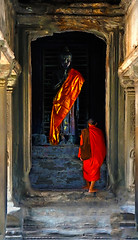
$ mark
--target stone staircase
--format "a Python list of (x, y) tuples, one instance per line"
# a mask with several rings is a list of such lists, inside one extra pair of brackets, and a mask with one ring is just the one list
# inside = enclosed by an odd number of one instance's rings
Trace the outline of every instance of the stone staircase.
[[(111, 212), (117, 211), (117, 207), (112, 205), (115, 203), (113, 194), (108, 192), (106, 195), (104, 191), (102, 191), (97, 194), (89, 194), (87, 191), (81, 190), (80, 191), (76, 190), (69, 191), (49, 191), (44, 193), (39, 197), (26, 198), (25, 203), (22, 214), (24, 216), (23, 231), (23, 239), (73, 239), (77, 240), (82, 239), (111, 239), (111, 235), (112, 229), (110, 221)], [(102, 202), (103, 197), (104, 195), (104, 199)]]
[[(82, 174), (82, 163), (78, 157), (77, 158), (79, 146), (75, 145), (69, 145), (65, 144), (67, 145), (50, 146), (52, 145), (38, 146), (33, 146), (32, 149), (32, 167), (30, 173), (30, 178), (31, 184), (33, 189), (37, 190), (60, 189), (81, 189), (84, 184), (84, 182)], [(95, 187), (104, 188), (106, 187), (106, 164), (104, 163), (101, 169), (101, 178), (96, 184), (98, 185)]]
[(133, 239), (138, 240), (138, 233), (135, 228), (135, 223), (134, 206), (132, 203), (127, 206), (125, 204), (125, 212), (123, 206), (118, 203), (118, 199), (109, 191), (100, 191), (95, 194), (90, 194), (83, 190), (76, 190), (72, 191), (68, 190), (69, 191), (51, 191), (43, 192), (39, 195), (25, 197), (20, 204), (21, 208), (20, 216), (22, 224), (20, 228), (21, 229), (20, 233), (22, 233), (19, 238), (19, 230), (16, 235), (17, 228), (14, 225), (11, 231), (10, 225), (9, 223), (7, 230), (7, 234), (6, 239), (15, 240), (15, 239), (22, 240), (29, 240), (36, 239), (34, 240), (45, 239), (79, 240), (86, 239), (88, 240), (93, 239), (102, 239), (109, 240), (107, 239), (120, 240)]

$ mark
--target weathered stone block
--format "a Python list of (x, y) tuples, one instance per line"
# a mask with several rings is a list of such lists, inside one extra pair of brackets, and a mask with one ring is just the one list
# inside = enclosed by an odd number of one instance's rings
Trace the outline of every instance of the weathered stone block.
[(47, 143), (47, 137), (43, 134), (33, 134), (32, 137), (32, 144), (36, 146), (40, 146), (48, 144)]

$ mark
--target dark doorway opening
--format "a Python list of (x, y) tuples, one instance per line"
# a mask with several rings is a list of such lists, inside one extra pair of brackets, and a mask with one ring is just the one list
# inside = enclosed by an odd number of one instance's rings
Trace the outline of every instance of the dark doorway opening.
[[(32, 135), (43, 135), (47, 137), (47, 143), (42, 145), (39, 141), (33, 145), (32, 152), (32, 168), (30, 172), (30, 178), (32, 186), (35, 189), (43, 190), (50, 189), (75, 189), (81, 188), (83, 184), (82, 169), (82, 164), (78, 157), (79, 136), (82, 128), (86, 127), (88, 118), (92, 117), (96, 119), (98, 123), (98, 127), (102, 129), (105, 133), (105, 69), (106, 47), (106, 43), (101, 39), (92, 34), (83, 32), (67, 32), (63, 33), (56, 33), (51, 36), (44, 37), (32, 42), (31, 48), (32, 52)], [(54, 93), (52, 89), (52, 78), (53, 72), (58, 68), (58, 57), (63, 46), (68, 46), (70, 51), (72, 54), (72, 67), (80, 72), (84, 76), (85, 82), (79, 96), (79, 119), (77, 124), (78, 136), (78, 140), (77, 144), (68, 146), (53, 146), (49, 145), (48, 138), (49, 134), (50, 118)], [(97, 186), (100, 188), (106, 187), (106, 161), (102, 168), (101, 179), (97, 182)]]
[(38, 39), (32, 43), (32, 101), (32, 134), (45, 134), (48, 139), (49, 133), (50, 117), (51, 113), (52, 105), (54, 94), (52, 91), (52, 75), (58, 66), (58, 57), (62, 47), (66, 45), (68, 46), (73, 56), (72, 63), (72, 67), (80, 72), (83, 76), (85, 80), (82, 90), (79, 97), (79, 119), (77, 128), (80, 134), (80, 130), (86, 126), (86, 121), (90, 116), (96, 119), (100, 128), (104, 131), (105, 129), (105, 67), (106, 45), (104, 41), (92, 34), (81, 32), (64, 32), (66, 33), (52, 34), (54, 35)]

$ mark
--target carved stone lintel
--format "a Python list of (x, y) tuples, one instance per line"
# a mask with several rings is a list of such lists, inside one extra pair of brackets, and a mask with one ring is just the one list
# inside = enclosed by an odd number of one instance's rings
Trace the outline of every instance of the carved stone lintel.
[(120, 6), (115, 5), (113, 6), (109, 4), (105, 3), (91, 3), (88, 1), (86, 2), (67, 4), (65, 0), (65, 4), (52, 4), (47, 3), (42, 5), (38, 3), (27, 6), (23, 5), (19, 7), (17, 17), (17, 22), (19, 26), (21, 25), (25, 27), (29, 34), (35, 31), (38, 32), (42, 32), (46, 35), (50, 35), (56, 32), (69, 31), (88, 31), (97, 35), (100, 33), (100, 35), (104, 35), (104, 37), (108, 38), (108, 33), (112, 31), (116, 28), (121, 29), (119, 30), (124, 30), (124, 9)]
[(93, 1), (86, 1), (78, 3), (74, 1), (75, 2), (70, 3), (66, 1), (63, 3), (64, 2), (56, 4), (54, 2), (46, 3), (41, 4), (36, 2), (28, 5), (23, 4), (18, 7), (17, 12), (18, 10), (18, 14), (19, 18), (21, 15), (29, 14), (27, 15), (53, 15), (57, 14), (68, 15), (78, 15), (83, 15), (87, 16), (90, 15), (95, 16), (93, 15), (100, 16), (122, 16), (124, 12), (122, 6), (113, 5), (113, 6), (107, 3), (93, 3)]

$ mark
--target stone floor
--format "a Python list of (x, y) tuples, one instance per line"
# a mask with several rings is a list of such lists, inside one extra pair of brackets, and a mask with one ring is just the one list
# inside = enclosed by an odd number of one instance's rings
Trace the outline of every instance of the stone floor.
[(30, 195), (23, 198), (18, 208), (8, 205), (8, 216), (6, 240), (8, 239), (13, 240), (18, 239), (22, 240), (41, 239), (64, 239), (68, 240), (95, 239), (134, 239), (138, 239), (138, 233), (135, 227), (135, 216), (134, 193), (124, 192), (118, 193), (117, 198), (114, 194), (107, 190), (101, 190), (95, 194), (91, 194), (84, 190), (79, 189), (73, 190), (67, 190), (63, 190), (40, 192), (35, 191)]
[(43, 146), (45, 147), (38, 146), (33, 148), (32, 159), (32, 168), (30, 174), (31, 185), (33, 189), (29, 195), (25, 196), (19, 204), (15, 207), (12, 203), (8, 203), (8, 212), (6, 240), (25, 240), (56, 239), (54, 240), (63, 239), (61, 240), (104, 239), (106, 240), (111, 239), (133, 239), (138, 240), (138, 233), (135, 227), (135, 200), (133, 192), (125, 192), (122, 190), (115, 196), (112, 192), (105, 188), (107, 184), (106, 179), (106, 165), (103, 164), (101, 171), (101, 179), (97, 182), (97, 186), (100, 192), (91, 194), (81, 188), (84, 183), (82, 175), (82, 162), (77, 158), (78, 150), (78, 146)]

